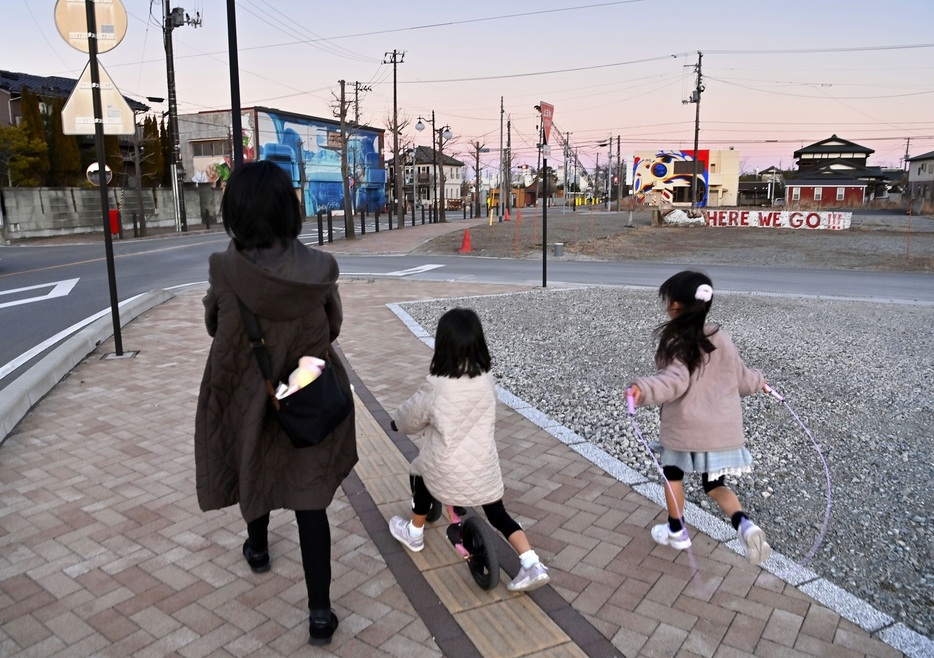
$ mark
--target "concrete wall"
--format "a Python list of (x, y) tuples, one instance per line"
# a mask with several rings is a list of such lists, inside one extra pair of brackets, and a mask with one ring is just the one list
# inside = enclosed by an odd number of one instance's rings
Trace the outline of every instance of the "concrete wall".
[[(16, 187), (0, 189), (0, 221), (4, 240), (10, 240), (103, 232), (104, 228), (102, 216), (100, 190), (84, 188), (39, 188)], [(189, 228), (205, 228), (219, 221), (219, 208), (222, 191), (210, 185), (184, 185), (187, 223)], [(171, 189), (142, 189), (142, 211), (145, 215), (147, 228), (175, 228), (175, 207)], [(135, 190), (124, 188), (108, 188), (109, 207), (120, 209), (124, 237), (133, 236), (133, 215), (139, 213), (140, 197)]]

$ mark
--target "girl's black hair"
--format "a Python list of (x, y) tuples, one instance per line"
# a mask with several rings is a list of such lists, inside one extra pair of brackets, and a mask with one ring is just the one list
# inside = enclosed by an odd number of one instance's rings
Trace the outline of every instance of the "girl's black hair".
[(235, 168), (226, 185), (220, 208), (224, 227), (239, 249), (268, 248), (279, 242), (283, 243), (298, 236), (302, 225), (301, 211), (296, 191), (288, 174), (277, 165), (269, 161), (258, 161), (243, 164)]
[(715, 350), (704, 329), (707, 315), (713, 300), (704, 301), (696, 298), (698, 287), (705, 284), (712, 288), (712, 280), (702, 272), (682, 271), (666, 280), (659, 288), (659, 296), (667, 306), (677, 301), (682, 309), (677, 316), (655, 328), (655, 334), (659, 341), (655, 356), (657, 365), (663, 367), (678, 359), (686, 364), (691, 374), (703, 363), (704, 356)]
[(465, 375), (475, 377), (489, 371), (491, 367), (491, 359), (480, 319), (473, 310), (464, 308), (454, 308), (443, 314), (438, 322), (435, 337), (435, 350), (430, 366), (430, 374), (435, 376), (457, 378)]

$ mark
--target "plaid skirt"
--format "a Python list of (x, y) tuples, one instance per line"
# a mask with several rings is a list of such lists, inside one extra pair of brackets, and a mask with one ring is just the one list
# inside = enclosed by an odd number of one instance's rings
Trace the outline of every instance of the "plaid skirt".
[(738, 475), (752, 471), (753, 458), (750, 452), (744, 447), (720, 451), (698, 452), (689, 452), (667, 449), (656, 443), (651, 446), (658, 456), (660, 465), (677, 467), (685, 473), (706, 473), (711, 481), (725, 475)]

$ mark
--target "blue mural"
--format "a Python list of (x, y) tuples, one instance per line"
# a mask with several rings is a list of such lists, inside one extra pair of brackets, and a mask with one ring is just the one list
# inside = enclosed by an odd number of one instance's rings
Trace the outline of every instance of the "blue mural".
[[(296, 188), (304, 186), (305, 216), (312, 217), (320, 210), (343, 210), (344, 192), (341, 171), (341, 144), (339, 123), (262, 110), (257, 110), (257, 142), (259, 146), (259, 158), (275, 162), (289, 173)], [(370, 213), (384, 210), (386, 203), (386, 170), (380, 166), (380, 159), (382, 135), (379, 131), (365, 128), (348, 130), (348, 172), (354, 183), (351, 189), (354, 211), (365, 210)]]

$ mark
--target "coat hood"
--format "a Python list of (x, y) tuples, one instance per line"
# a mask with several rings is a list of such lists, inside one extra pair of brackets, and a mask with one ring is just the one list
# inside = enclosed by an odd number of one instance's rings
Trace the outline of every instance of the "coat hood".
[(238, 250), (233, 240), (225, 251), (214, 255), (232, 288), (237, 291), (248, 308), (259, 316), (274, 320), (289, 320), (303, 316), (322, 302), (324, 298), (337, 282), (339, 270), (336, 260), (329, 254), (309, 248), (297, 240), (291, 240), (287, 243), (267, 249)]

